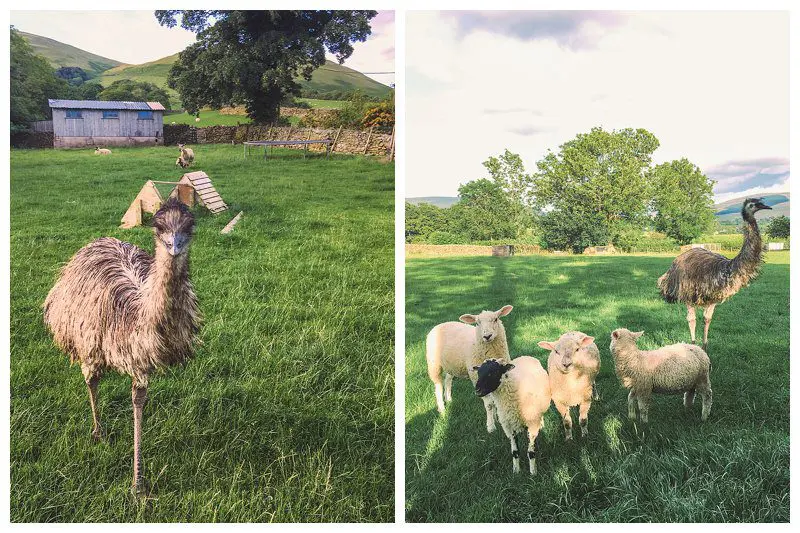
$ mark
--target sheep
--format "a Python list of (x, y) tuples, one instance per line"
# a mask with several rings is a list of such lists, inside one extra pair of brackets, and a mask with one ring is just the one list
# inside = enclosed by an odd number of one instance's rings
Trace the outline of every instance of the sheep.
[(112, 153), (111, 150), (105, 148), (101, 148), (97, 145), (96, 148), (94, 152), (95, 155), (109, 155)]
[(506, 359), (488, 359), (478, 366), (473, 366), (472, 370), (476, 372), (478, 377), (475, 386), (475, 393), (481, 397), (489, 396), (496, 407), (500, 424), (511, 443), (512, 459), (512, 471), (516, 473), (520, 472), (519, 452), (517, 447), (516, 434), (527, 428), (529, 441), (528, 446), (529, 469), (531, 475), (536, 475), (535, 441), (543, 425), (543, 417), (549, 408), (551, 400), (551, 393), (548, 375), (538, 360), (530, 356), (520, 356), (510, 362)]
[(176, 161), (176, 166), (180, 166), (181, 168), (185, 168), (189, 166), (189, 163), (181, 156), (179, 156)]
[(196, 117), (195, 120), (195, 122), (200, 122), (200, 118), (198, 117)]
[(187, 164), (187, 166), (193, 162), (194, 158), (194, 154), (193, 150), (189, 148), (185, 148), (185, 144), (177, 144), (180, 150), (180, 156)]
[[(461, 322), (445, 322), (434, 327), (429, 333), (426, 339), (426, 357), (429, 377), (434, 384), (437, 408), (440, 413), (444, 413), (445, 401), (449, 402), (452, 398), (452, 377), (469, 378), (474, 385), (478, 375), (471, 369), (490, 357), (509, 358), (505, 329), (500, 318), (509, 314), (514, 308), (509, 304), (497, 311), (484, 311), (477, 315), (464, 314), (460, 318)], [(487, 416), (486, 424), (488, 433), (495, 431), (495, 412), (490, 398), (483, 398)], [(441, 375), (444, 370), (444, 395)]]
[(702, 409), (701, 420), (705, 421), (709, 416), (712, 404), (712, 392), (710, 380), (711, 362), (705, 351), (697, 345), (682, 343), (665, 346), (655, 350), (648, 351), (638, 350), (636, 342), (644, 332), (632, 332), (624, 328), (612, 331), (610, 349), (615, 361), (615, 370), (623, 386), (630, 390), (628, 398), (628, 417), (636, 421), (636, 407), (638, 403), (641, 421), (647, 424), (649, 405), (652, 393), (684, 393), (684, 408), (688, 411), (693, 403), (696, 392), (702, 398)]
[(550, 351), (547, 363), (549, 380), (553, 403), (562, 418), (566, 441), (572, 440), (572, 419), (569, 407), (579, 405), (579, 422), (581, 429), (581, 437), (588, 437), (588, 413), (593, 399), (598, 399), (595, 386), (595, 380), (600, 368), (600, 358), (598, 348), (594, 342), (594, 338), (578, 331), (563, 333), (556, 342), (540, 341), (537, 346)]
[(171, 125), (176, 125), (176, 123), (177, 122), (173, 121), (172, 120)]

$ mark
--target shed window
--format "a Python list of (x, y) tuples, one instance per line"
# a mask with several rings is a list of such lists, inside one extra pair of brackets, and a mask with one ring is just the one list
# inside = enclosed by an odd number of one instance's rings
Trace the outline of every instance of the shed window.
[(151, 111), (139, 111), (138, 114), (138, 119), (141, 120), (153, 120), (153, 112)]
[(102, 119), (118, 119), (119, 115), (118, 111), (103, 111)]
[(82, 111), (80, 110), (66, 110), (66, 118), (69, 119), (82, 119)]

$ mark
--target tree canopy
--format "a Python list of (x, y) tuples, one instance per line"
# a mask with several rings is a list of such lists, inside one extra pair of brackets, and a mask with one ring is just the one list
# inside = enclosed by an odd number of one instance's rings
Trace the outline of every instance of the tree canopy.
[(168, 93), (165, 89), (159, 87), (153, 83), (124, 79), (115, 81), (110, 85), (100, 91), (97, 97), (101, 100), (108, 101), (151, 101), (160, 102), (165, 108), (170, 109), (171, 105)]
[(653, 191), (652, 209), (654, 213), (654, 221), (655, 229), (674, 239), (677, 243), (682, 245), (690, 243), (704, 233), (714, 221), (713, 200), (713, 187), (714, 181), (707, 178), (700, 169), (685, 158), (657, 165), (649, 173)]
[(773, 238), (789, 238), (790, 234), (790, 219), (783, 215), (775, 218), (769, 222), (766, 229), (766, 233)]
[(299, 95), (300, 85), (294, 80), (299, 75), (310, 81), (313, 70), (324, 64), (326, 48), (342, 63), (353, 53), (353, 42), (365, 41), (371, 32), (369, 21), (378, 14), (372, 10), (270, 11), (182, 10), (159, 10), (154, 13), (161, 26), (174, 27), (179, 23), (185, 29), (197, 33), (197, 41), (180, 53), (169, 74), (169, 86), (177, 90), (187, 111), (196, 114), (204, 105), (216, 108), (231, 105), (243, 105), (251, 119), (258, 123), (269, 123), (278, 120), (280, 103), (286, 95)]
[(66, 81), (57, 77), (54, 70), (45, 58), (36, 54), (31, 46), (23, 36), (12, 26), (10, 32), (10, 119), (12, 132), (24, 131), (28, 129), (28, 124), (33, 121), (44, 120), (51, 116), (47, 98), (61, 98), (70, 96), (70, 88)]

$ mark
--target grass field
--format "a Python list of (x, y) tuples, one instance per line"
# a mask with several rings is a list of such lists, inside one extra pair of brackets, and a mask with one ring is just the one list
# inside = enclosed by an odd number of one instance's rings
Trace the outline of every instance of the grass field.
[(245, 115), (239, 115), (223, 114), (218, 110), (204, 109), (200, 111), (200, 122), (195, 121), (195, 116), (185, 112), (178, 114), (164, 115), (164, 124), (168, 125), (174, 122), (177, 124), (185, 124), (198, 127), (219, 126), (235, 126), (238, 124), (247, 124), (251, 123), (251, 119)]
[[(714, 404), (709, 420), (701, 424), (698, 402), (693, 412), (685, 416), (678, 396), (656, 396), (651, 407), (649, 429), (627, 419), (626, 392), (617, 381), (609, 348), (611, 330), (618, 327), (646, 331), (639, 345), (646, 349), (689, 339), (685, 308), (661, 302), (654, 281), (670, 266), (671, 256), (562, 257), (538, 256), (505, 258), (475, 257), (407, 260), (406, 273), (406, 517), (411, 522), (581, 521), (712, 522), (789, 521), (789, 252), (769, 252), (761, 277), (716, 310), (710, 334)], [(565, 445), (560, 420), (553, 407), (546, 415), (536, 477), (529, 477), (523, 453), (522, 474), (512, 474), (508, 441), (501, 429), (487, 435), (483, 404), (475, 396), (468, 380), (454, 381), (453, 400), (442, 417), (436, 413), (433, 387), (426, 373), (424, 342), (430, 327), (469, 313), (513, 303), (514, 311), (504, 320), (512, 355), (534, 355), (545, 362), (547, 353), (535, 345), (539, 340), (555, 340), (562, 333), (574, 328), (596, 337), (603, 365), (597, 382), (601, 396), (589, 412), (589, 439), (580, 439), (576, 421), (576, 441)]]
[[(386, 521), (394, 518), (393, 351), (394, 333), (393, 166), (362, 157), (302, 158), (298, 151), (281, 150), (269, 161), (242, 158), (241, 147), (205, 145), (196, 149), (195, 169), (206, 171), (232, 210), (216, 216), (197, 208), (197, 232), (191, 251), (192, 277), (205, 320), (195, 360), (152, 378), (143, 426), (144, 475), (153, 487), (152, 499), (141, 501), (130, 496), (132, 469), (132, 410), (129, 378), (110, 373), (101, 381), (99, 406), (108, 439), (93, 445), (88, 397), (81, 373), (53, 344), (44, 326), (40, 307), (60, 268), (79, 248), (97, 237), (110, 235), (153, 250), (150, 228), (118, 229), (121, 216), (147, 178), (178, 180), (173, 148), (114, 148), (113, 156), (97, 157), (90, 150), (11, 150), (11, 313), (10, 516), (12, 521), (70, 522), (173, 521)], [(232, 233), (222, 236), (218, 231), (241, 209), (245, 215)]]

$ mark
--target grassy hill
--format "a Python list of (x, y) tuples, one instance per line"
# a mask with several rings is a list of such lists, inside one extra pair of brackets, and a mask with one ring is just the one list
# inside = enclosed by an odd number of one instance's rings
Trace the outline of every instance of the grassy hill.
[[(772, 207), (772, 210), (757, 212), (757, 218), (771, 218), (783, 215), (790, 216), (790, 194), (788, 193), (765, 195), (764, 200), (766, 204)], [(736, 221), (740, 219), (741, 206), (746, 197), (740, 197), (723, 202), (715, 205), (714, 210), (716, 215), (721, 222)]]
[(19, 33), (26, 38), (36, 53), (46, 58), (54, 68), (70, 66), (80, 67), (93, 77), (97, 77), (100, 73), (122, 64), (118, 61), (100, 56), (46, 37), (24, 32)]
[(458, 201), (458, 197), (438, 196), (430, 196), (428, 197), (415, 197), (407, 198), (406, 201), (414, 205), (425, 203), (431, 204), (437, 207), (444, 208), (450, 207)]

